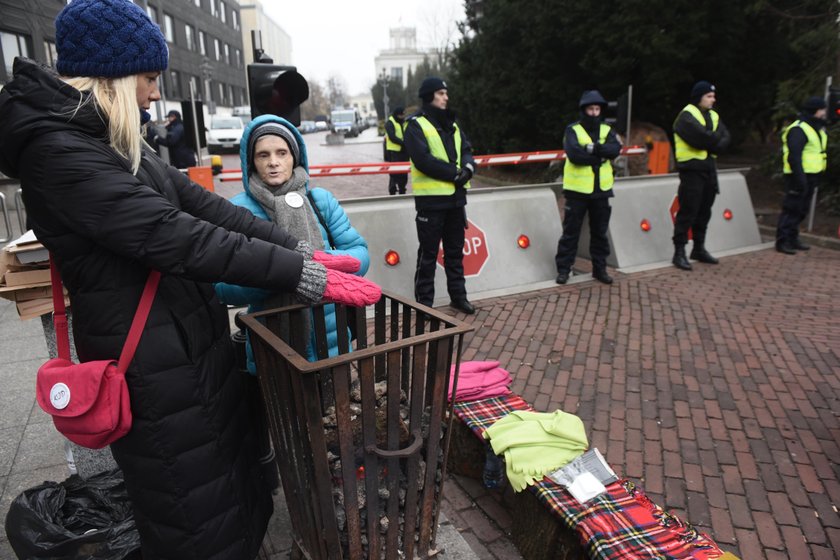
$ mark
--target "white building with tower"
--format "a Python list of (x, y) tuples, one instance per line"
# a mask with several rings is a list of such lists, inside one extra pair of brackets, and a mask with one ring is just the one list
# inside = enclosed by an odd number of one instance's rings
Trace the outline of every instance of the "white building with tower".
[(430, 57), (434, 54), (430, 51), (418, 50), (416, 43), (416, 29), (412, 27), (390, 28), (390, 48), (381, 51), (374, 59), (376, 76), (380, 78), (383, 74), (391, 80), (400, 82), (404, 88), (407, 84), (407, 78), (409, 69), (414, 72), (417, 66), (422, 63), (425, 57)]

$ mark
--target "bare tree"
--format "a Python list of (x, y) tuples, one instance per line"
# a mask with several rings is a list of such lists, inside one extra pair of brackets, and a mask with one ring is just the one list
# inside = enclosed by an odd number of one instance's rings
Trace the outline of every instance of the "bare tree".
[(421, 36), (421, 44), (431, 50), (436, 58), (435, 62), (442, 66), (445, 64), (445, 59), (455, 45), (458, 34), (458, 20), (464, 18), (464, 13), (461, 5), (450, 0), (428, 0), (423, 5), (423, 11), (419, 19)]
[(321, 84), (314, 82), (309, 82), (309, 97), (307, 101), (301, 105), (301, 120), (314, 120), (316, 116), (323, 115), (328, 115), (330, 112), (330, 103)]
[(340, 76), (333, 74), (328, 78), (327, 89), (327, 94), (331, 107), (343, 107), (347, 99), (347, 88), (345, 80)]

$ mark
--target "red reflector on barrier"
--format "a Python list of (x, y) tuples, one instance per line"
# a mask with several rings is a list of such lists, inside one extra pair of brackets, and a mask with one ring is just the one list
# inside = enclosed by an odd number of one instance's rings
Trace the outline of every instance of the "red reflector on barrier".
[(650, 222), (646, 219), (643, 219), (640, 224), (640, 228), (645, 232), (649, 232), (651, 230), (651, 226)]
[(396, 266), (400, 261), (400, 257), (397, 252), (393, 250), (389, 250), (386, 254), (384, 258), (387, 265), (392, 266)]
[(727, 220), (731, 220), (733, 216), (733, 214), (731, 210), (727, 208), (727, 209), (724, 210), (723, 215), (724, 219)]
[(530, 244), (530, 240), (529, 237), (523, 234), (524, 235), (520, 235), (517, 239), (517, 244), (520, 248), (525, 249), (529, 248)]

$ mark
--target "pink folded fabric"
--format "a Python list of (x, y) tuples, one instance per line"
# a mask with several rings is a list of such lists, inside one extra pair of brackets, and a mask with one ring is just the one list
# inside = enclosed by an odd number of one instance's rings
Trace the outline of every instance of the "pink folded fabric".
[[(476, 400), (507, 395), (511, 393), (509, 386), (512, 380), (509, 372), (500, 367), (498, 361), (469, 361), (461, 364), (456, 393), (454, 397), (455, 402)], [(454, 365), (451, 372), (449, 391), (449, 400), (453, 400)]]

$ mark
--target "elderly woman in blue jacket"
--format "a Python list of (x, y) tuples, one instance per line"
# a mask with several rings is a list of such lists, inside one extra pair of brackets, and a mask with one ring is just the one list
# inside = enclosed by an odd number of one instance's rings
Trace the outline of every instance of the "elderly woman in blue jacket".
[[(230, 202), (246, 208), (259, 217), (269, 220), (282, 227), (297, 238), (310, 244), (313, 250), (321, 250), (334, 255), (350, 256), (358, 260), (361, 266), (356, 274), (364, 275), (370, 265), (367, 242), (351, 225), (349, 219), (332, 193), (322, 188), (310, 188), (309, 183), (307, 150), (301, 135), (293, 125), (284, 119), (273, 115), (264, 115), (252, 120), (243, 134), (240, 145), (240, 154), (244, 192), (232, 198)], [(232, 305), (249, 305), (252, 311), (298, 303), (287, 295), (264, 290), (221, 283), (216, 285), (216, 292), (222, 302)], [(331, 304), (325, 307), (329, 357), (338, 355), (335, 310)], [(247, 368), (252, 374), (256, 371), (251, 346), (247, 343)], [(316, 358), (313, 331), (308, 350), (308, 359), (313, 362)]]

